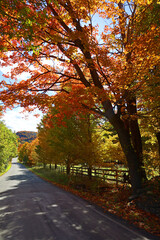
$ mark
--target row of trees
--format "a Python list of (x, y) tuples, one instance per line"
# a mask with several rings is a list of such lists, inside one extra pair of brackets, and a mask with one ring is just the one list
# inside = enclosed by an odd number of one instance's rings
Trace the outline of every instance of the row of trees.
[(8, 165), (11, 161), (13, 157), (17, 156), (17, 148), (18, 143), (17, 138), (15, 133), (13, 133), (10, 129), (9, 130), (1, 120), (0, 122), (0, 172), (4, 171), (8, 166)]
[(39, 161), (38, 155), (37, 153), (38, 139), (36, 139), (31, 142), (26, 142), (22, 144), (19, 144), (18, 149), (18, 157), (19, 161), (27, 165), (31, 166), (36, 165)]
[[(68, 175), (70, 172), (70, 167), (76, 165), (84, 166), (88, 168), (88, 174), (91, 178), (91, 169), (94, 167), (108, 167), (115, 168), (123, 166), (127, 167), (127, 163), (116, 133), (111, 125), (103, 121), (103, 119), (100, 121), (93, 116), (88, 114), (84, 115), (73, 115), (70, 117), (66, 116), (63, 120), (63, 124), (59, 124), (57, 117), (57, 111), (56, 107), (52, 107), (48, 113), (43, 118), (38, 127), (37, 139), (36, 139), (30, 143), (24, 143), (19, 146), (19, 160), (24, 163), (32, 166), (34, 165), (41, 164), (45, 167), (48, 165), (55, 165), (55, 169), (59, 165), (66, 166)], [(141, 121), (140, 126), (143, 146), (144, 166), (148, 177), (152, 177), (156, 174), (160, 173), (160, 164), (158, 150), (158, 142), (155, 135), (152, 131), (148, 129), (148, 125)]]
[[(10, 76), (13, 82), (4, 81), (0, 82), (1, 90), (0, 99), (7, 106), (19, 104), (28, 109), (36, 106), (44, 110), (53, 104), (60, 105), (61, 109), (57, 115), (60, 120), (66, 114), (80, 114), (87, 112), (106, 119), (114, 128), (117, 134), (128, 164), (132, 187), (134, 193), (138, 194), (146, 177), (142, 149), (142, 140), (138, 120), (143, 114), (151, 116), (158, 135), (159, 133), (159, 122), (157, 122), (157, 114), (159, 120), (159, 98), (160, 40), (159, 10), (160, 6), (156, 0), (135, 0), (130, 1), (110, 0), (89, 0), (85, 1), (79, 0), (37, 0), (0, 0), (1, 45), (1, 66), (13, 66)], [(17, 75), (26, 72), (30, 78), (17, 81)], [(102, 21), (104, 26), (98, 25)], [(56, 96), (51, 93), (57, 91)]]
[[(124, 163), (124, 156), (116, 135), (113, 130), (108, 132), (101, 129), (98, 125), (96, 120), (93, 115), (85, 114), (87, 115), (74, 115), (68, 118), (66, 116), (63, 121), (63, 125), (57, 121), (57, 109), (54, 107), (50, 109), (47, 115), (44, 116), (38, 128), (38, 138), (30, 144), (26, 143), (20, 146), (19, 151), (19, 159), (25, 163), (30, 165), (34, 165), (38, 163), (43, 163), (44, 167), (48, 164), (55, 164), (55, 169), (59, 163), (66, 166), (68, 175), (70, 172), (70, 167), (79, 164), (88, 167), (88, 171), (90, 176), (91, 168), (98, 166), (103, 166), (110, 167), (114, 165), (118, 160), (122, 163)], [(106, 132), (110, 135), (106, 137)], [(118, 151), (118, 156), (114, 153)]]

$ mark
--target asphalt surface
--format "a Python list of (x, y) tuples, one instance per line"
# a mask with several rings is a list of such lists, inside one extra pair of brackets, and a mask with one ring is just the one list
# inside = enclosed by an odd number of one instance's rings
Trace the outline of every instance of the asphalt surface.
[(49, 183), (42, 180), (27, 169), (22, 165), (18, 163), (16, 157), (13, 161), (11, 169), (0, 178), (0, 240), (67, 240), (137, 240), (158, 239), (158, 238), (137, 229), (122, 221), (118, 220), (102, 211), (102, 210), (86, 201)]

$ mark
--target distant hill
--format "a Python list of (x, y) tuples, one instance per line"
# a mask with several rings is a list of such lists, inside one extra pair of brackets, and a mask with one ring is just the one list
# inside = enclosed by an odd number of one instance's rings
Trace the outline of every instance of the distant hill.
[(34, 140), (37, 136), (37, 133), (36, 132), (28, 131), (20, 131), (15, 134), (19, 137), (20, 140), (20, 143), (30, 142)]

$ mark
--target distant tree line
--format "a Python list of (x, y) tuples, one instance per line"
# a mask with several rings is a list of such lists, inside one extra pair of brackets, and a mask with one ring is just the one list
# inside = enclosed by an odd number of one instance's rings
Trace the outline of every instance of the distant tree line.
[(19, 137), (19, 142), (21, 143), (30, 142), (34, 140), (35, 138), (36, 140), (37, 134), (38, 133), (31, 131), (19, 131), (15, 134)]

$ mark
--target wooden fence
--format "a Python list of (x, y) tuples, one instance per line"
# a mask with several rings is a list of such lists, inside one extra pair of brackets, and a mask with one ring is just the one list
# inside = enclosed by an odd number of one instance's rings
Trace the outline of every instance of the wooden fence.
[[(108, 168), (92, 168), (91, 171), (91, 176), (94, 177), (104, 180), (106, 182), (111, 183), (115, 183), (118, 187), (118, 183), (119, 184), (129, 183), (129, 174), (128, 170), (124, 170)], [(88, 173), (88, 169), (87, 167), (83, 167), (73, 166), (70, 170), (70, 174), (75, 175), (85, 176), (89, 176)], [(61, 166), (59, 170), (66, 173), (66, 167), (63, 166), (62, 168)]]

